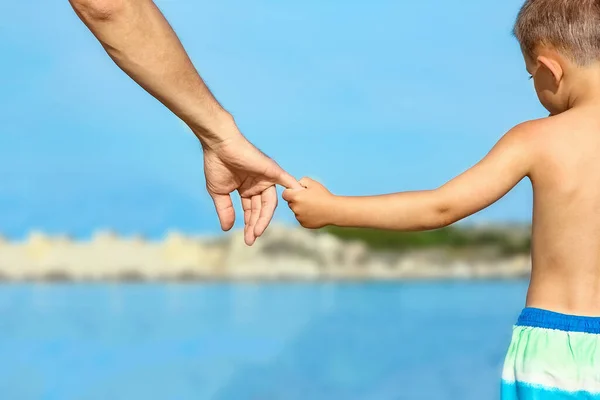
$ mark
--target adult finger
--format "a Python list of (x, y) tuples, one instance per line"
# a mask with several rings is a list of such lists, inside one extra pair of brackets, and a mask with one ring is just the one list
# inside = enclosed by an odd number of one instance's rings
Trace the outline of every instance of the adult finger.
[(255, 243), (256, 237), (254, 233), (254, 228), (257, 222), (260, 215), (261, 205), (262, 207), (261, 200), (261, 195), (256, 195), (251, 197), (251, 211), (250, 218), (245, 230), (245, 243), (250, 246)]
[(271, 221), (278, 203), (277, 191), (275, 186), (271, 186), (264, 191), (261, 195), (261, 208), (260, 212), (259, 217), (254, 228), (254, 233), (257, 238), (261, 236), (269, 225)]
[(241, 201), (242, 207), (244, 214), (244, 221), (245, 227), (246, 229), (248, 225), (250, 220), (252, 210), (251, 207), (251, 198), (249, 197), (241, 197)]
[(213, 200), (220, 223), (223, 231), (228, 231), (233, 227), (235, 220), (235, 211), (231, 199), (230, 195), (223, 195), (210, 193)]
[(241, 200), (242, 208), (244, 211), (244, 240), (246, 244), (250, 245), (254, 242), (248, 244), (247, 236), (248, 238), (248, 229), (249, 229), (252, 212), (252, 202), (250, 197), (241, 197)]
[(256, 238), (254, 232), (253, 221), (257, 220), (260, 210), (256, 211), (253, 205), (253, 197), (241, 197), (242, 207), (244, 210), (244, 240), (247, 245), (250, 246), (254, 243)]
[(288, 189), (302, 189), (302, 187), (295, 178), (282, 169), (277, 178), (275, 182), (276, 183)]

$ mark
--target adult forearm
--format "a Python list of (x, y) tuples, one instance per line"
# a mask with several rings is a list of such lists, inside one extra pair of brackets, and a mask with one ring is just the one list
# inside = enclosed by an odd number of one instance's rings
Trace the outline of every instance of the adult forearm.
[(194, 67), (175, 33), (156, 5), (150, 0), (70, 0), (75, 11), (100, 42), (106, 51), (119, 67), (148, 92), (160, 101), (180, 118), (185, 121), (204, 144), (214, 144), (239, 133), (231, 115), (223, 109), (213, 96)]
[(332, 224), (344, 227), (355, 227), (410, 231), (436, 229), (447, 225), (454, 221), (449, 220), (447, 211), (440, 200), (435, 191), (421, 191), (417, 192), (408, 192), (377, 196), (363, 197), (337, 197), (335, 207), (332, 208)]

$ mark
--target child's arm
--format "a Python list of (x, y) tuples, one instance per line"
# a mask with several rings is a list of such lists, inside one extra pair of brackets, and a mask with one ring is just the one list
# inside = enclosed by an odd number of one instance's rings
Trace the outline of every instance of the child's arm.
[(506, 134), (480, 162), (462, 174), (436, 190), (410, 192), (364, 197), (343, 197), (331, 195), (321, 184), (304, 177), (300, 182), (306, 189), (286, 190), (283, 195), (302, 226), (309, 228), (318, 228), (328, 225), (348, 227), (363, 227), (409, 231), (436, 229), (449, 225), (474, 213), (492, 204), (502, 197), (529, 173), (532, 162), (531, 132), (535, 123), (525, 123), (514, 128)]

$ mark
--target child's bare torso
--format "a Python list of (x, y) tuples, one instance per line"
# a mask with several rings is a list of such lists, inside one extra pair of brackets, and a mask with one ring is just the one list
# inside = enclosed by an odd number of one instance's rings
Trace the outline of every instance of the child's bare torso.
[(587, 315), (600, 315), (600, 110), (589, 108), (571, 110), (557, 116), (539, 121), (539, 132), (535, 140), (537, 145), (534, 156), (534, 164), (530, 176), (533, 186), (534, 200), (532, 251), (533, 269), (526, 305), (570, 314)]

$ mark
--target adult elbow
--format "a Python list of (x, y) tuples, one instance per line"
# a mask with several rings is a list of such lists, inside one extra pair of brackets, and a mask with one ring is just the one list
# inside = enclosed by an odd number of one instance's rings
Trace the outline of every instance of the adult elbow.
[(76, 13), (86, 22), (105, 21), (113, 18), (123, 10), (125, 0), (69, 0)]

